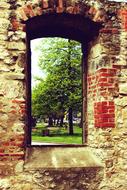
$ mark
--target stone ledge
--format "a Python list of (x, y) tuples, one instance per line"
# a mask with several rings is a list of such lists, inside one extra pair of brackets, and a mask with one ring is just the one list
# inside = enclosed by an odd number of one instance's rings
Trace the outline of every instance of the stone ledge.
[[(49, 169), (55, 169), (74, 168), (102, 168), (103, 166), (100, 160), (91, 152), (90, 148), (84, 147), (41, 147), (28, 147), (26, 151), (26, 156), (24, 169), (27, 170)], [(41, 159), (41, 163), (40, 161)]]

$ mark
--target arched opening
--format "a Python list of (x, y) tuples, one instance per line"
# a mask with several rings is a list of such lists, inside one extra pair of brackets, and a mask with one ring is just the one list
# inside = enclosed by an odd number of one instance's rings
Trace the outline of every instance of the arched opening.
[(82, 58), (81, 43), (69, 39), (59, 38), (54, 37), (52, 38), (42, 38), (36, 39), (31, 41), (31, 48), (32, 56), (31, 60), (32, 72), (31, 70), (32, 76), (32, 107), (32, 144), (53, 143), (72, 144), (82, 144), (82, 122), (81, 118), (82, 112), (82, 65), (81, 67)]
[(70, 39), (78, 41), (82, 43), (88, 42), (92, 40), (98, 33), (98, 31), (100, 28), (100, 23), (96, 23), (92, 21), (88, 18), (83, 17), (82, 15), (78, 15), (68, 14), (63, 13), (61, 14), (47, 14), (39, 16), (34, 17), (26, 21), (26, 27), (27, 35), (28, 39), (32, 40), (33, 39), (43, 37), (61, 37)]
[(100, 28), (100, 24), (96, 23), (92, 21), (88, 18), (86, 18), (80, 15), (66, 14), (62, 13), (64, 14), (49, 14), (35, 17), (26, 21), (27, 42), (28, 52), (27, 56), (28, 60), (27, 65), (27, 112), (28, 130), (27, 134), (29, 134), (29, 137), (26, 144), (31, 145), (31, 127), (32, 123), (31, 104), (31, 52), (30, 41), (34, 39), (48, 37), (60, 37), (65, 38), (70, 40), (74, 40), (80, 42), (82, 45), (82, 50), (83, 54), (82, 61), (82, 87), (83, 95), (82, 112), (82, 116), (83, 138), (83, 143), (84, 145), (87, 140), (87, 121), (86, 117), (87, 113), (87, 82), (86, 77), (87, 79), (87, 63), (88, 47), (88, 43), (96, 37)]

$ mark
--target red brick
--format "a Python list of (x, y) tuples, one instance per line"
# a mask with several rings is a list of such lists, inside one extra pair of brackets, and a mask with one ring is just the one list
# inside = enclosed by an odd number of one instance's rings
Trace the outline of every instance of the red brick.
[(109, 108), (108, 113), (114, 113), (115, 109), (110, 109)]
[(112, 34), (118, 34), (119, 32), (119, 30), (115, 28), (112, 29)]
[(10, 156), (24, 156), (24, 153), (13, 153), (15, 154), (10, 154)]
[(0, 148), (0, 153), (4, 153), (5, 150), (2, 148)]
[(106, 127), (113, 127), (115, 126), (114, 122), (115, 124), (115, 116), (114, 111), (115, 109), (114, 102), (104, 101), (106, 102), (96, 102), (94, 105), (94, 112), (95, 116), (94, 114), (95, 122), (95, 127), (101, 128)]
[(108, 104), (108, 102), (106, 101), (102, 101), (104, 102), (98, 102), (98, 105), (100, 105), (104, 106)]
[(24, 153), (19, 153), (21, 152), (17, 153), (0, 153), (0, 156), (15, 156), (13, 157), (18, 156), (24, 156)]
[(8, 113), (15, 114), (18, 112), (16, 110), (12, 110)]
[(100, 123), (108, 122), (109, 121), (108, 118), (99, 118), (98, 121)]
[(2, 145), (5, 146), (9, 146), (9, 142), (3, 142)]
[(108, 102), (108, 105), (114, 105), (114, 102)]
[(113, 87), (108, 87), (107, 89), (110, 93), (114, 93), (115, 88)]
[(11, 101), (13, 102), (11, 103), (25, 103), (25, 100), (21, 99), (16, 99)]
[(99, 31), (102, 33), (112, 33), (112, 29), (106, 28), (104, 28)]
[(98, 119), (98, 114), (94, 114), (94, 118), (97, 119)]
[(115, 124), (113, 123), (100, 123), (102, 124), (98, 123), (98, 125), (96, 122), (95, 127), (98, 128), (115, 128)]
[(100, 125), (99, 124), (95, 124), (95, 128), (100, 128)]
[(108, 78), (108, 83), (114, 83), (115, 79), (116, 78), (110, 78), (112, 77)]
[(127, 31), (127, 9), (123, 9), (121, 10), (120, 11), (120, 15), (122, 23), (122, 28), (126, 30), (124, 31)]
[(105, 33), (118, 34), (119, 32), (120, 31), (116, 28), (104, 28), (100, 30), (101, 33)]
[(108, 73), (100, 73), (100, 77), (112, 77), (113, 75), (114, 74)]
[(98, 82), (107, 82), (108, 79), (106, 78), (99, 78)]
[(99, 123), (98, 119), (95, 119), (95, 124)]
[(17, 112), (20, 114), (24, 114), (22, 115), (26, 114), (26, 110), (25, 109), (21, 109)]
[(120, 15), (122, 16), (127, 15), (127, 9), (121, 9), (119, 12)]
[(100, 110), (104, 109), (108, 109), (107, 105), (105, 104), (98, 104), (96, 108), (96, 109), (100, 109)]
[(106, 73), (108, 70), (109, 69), (103, 68), (100, 69), (96, 72), (99, 73)]
[(126, 23), (127, 21), (127, 15), (123, 15), (125, 16), (122, 16), (122, 21)]
[(48, 0), (42, 0), (42, 5), (44, 9), (48, 8)]
[(115, 68), (113, 69), (108, 69), (108, 73), (114, 75), (112, 76), (116, 75), (117, 70)]
[(127, 30), (127, 22), (124, 26), (124, 29)]
[(108, 113), (108, 108), (103, 108), (101, 112), (102, 113)]
[(63, 8), (63, 0), (58, 0), (59, 7)]
[(110, 105), (106, 107), (109, 109), (114, 109), (115, 107), (115, 105)]
[(2, 156), (2, 158), (0, 155), (0, 161), (4, 162), (2, 161), (8, 161), (8, 157), (6, 157)]
[(9, 154), (1, 153), (0, 152), (0, 157), (9, 156)]
[(109, 123), (114, 123), (115, 122), (115, 118), (110, 118), (108, 119)]
[(19, 104), (19, 107), (25, 109), (26, 107), (26, 105), (25, 104), (21, 104), (20, 106)]
[(112, 83), (98, 83), (98, 86), (101, 87), (111, 87), (112, 85)]
[(114, 118), (115, 116), (115, 114), (107, 114), (109, 113), (105, 114), (106, 113), (100, 115), (101, 118)]

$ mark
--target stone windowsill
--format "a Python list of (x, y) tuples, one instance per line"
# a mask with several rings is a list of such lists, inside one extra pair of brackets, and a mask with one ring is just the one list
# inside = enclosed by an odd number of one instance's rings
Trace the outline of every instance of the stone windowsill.
[(49, 147), (46, 146), (42, 147), (31, 147), (27, 148), (26, 153), (25, 166), (25, 170), (29, 170), (48, 169), (57, 169), (76, 168), (94, 168), (94, 167), (98, 168), (103, 167), (103, 166), (100, 160), (91, 152), (90, 148), (86, 147)]

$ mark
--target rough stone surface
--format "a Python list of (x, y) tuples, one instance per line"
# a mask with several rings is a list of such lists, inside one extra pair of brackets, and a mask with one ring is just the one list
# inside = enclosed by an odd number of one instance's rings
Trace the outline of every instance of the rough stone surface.
[[(56, 169), (63, 168), (92, 168), (96, 167), (101, 168), (103, 167), (103, 164), (101, 164), (100, 160), (95, 157), (97, 156), (94, 156), (89, 148), (85, 147), (77, 147), (76, 149), (72, 147), (73, 148), (67, 147), (60, 147), (62, 148), (56, 147), (58, 148), (52, 147), (43, 147), (43, 149), (38, 147), (38, 148), (33, 147), (33, 148), (28, 149), (26, 155), (25, 169), (29, 170), (30, 169), (52, 168)], [(44, 162), (40, 163), (39, 160), (41, 160), (42, 158)], [(70, 159), (68, 158), (73, 157)]]
[[(126, 190), (127, 188), (127, 100), (127, 3), (120, 3), (112, 1), (98, 0), (85, 0), (81, 1), (75, 0), (48, 0), (35, 0), (31, 1), (25, 0), (2, 0), (0, 3), (0, 88), (0, 190), (8, 190), (6, 189), (15, 190), (78, 190)], [(96, 35), (88, 43), (88, 54), (87, 59), (88, 67), (86, 80), (86, 68), (83, 74), (83, 93), (85, 97), (83, 101), (85, 133), (85, 140), (95, 157), (100, 160), (104, 166), (104, 168), (93, 167), (77, 168), (47, 169), (31, 168), (26, 171), (26, 138), (28, 134), (26, 132), (26, 90), (24, 70), (26, 69), (26, 38), (25, 25), (24, 21), (30, 21), (33, 17), (45, 14), (52, 14), (50, 13), (61, 14), (59, 13), (79, 14), (91, 21), (95, 24), (98, 23), (102, 24), (102, 27)], [(39, 161), (43, 163), (43, 158)], [(84, 84), (87, 80), (87, 85)], [(87, 28), (88, 26), (83, 26)]]

